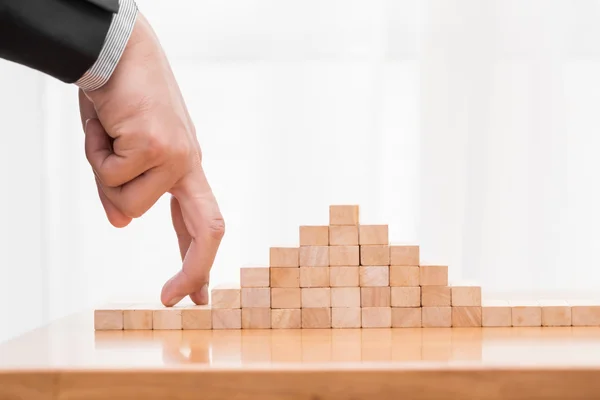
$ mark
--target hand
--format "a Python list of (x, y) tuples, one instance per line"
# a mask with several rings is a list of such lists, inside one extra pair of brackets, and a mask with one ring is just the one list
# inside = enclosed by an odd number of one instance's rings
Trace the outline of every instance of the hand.
[(173, 306), (188, 295), (197, 304), (207, 304), (210, 271), (224, 233), (224, 221), (213, 193), (202, 168), (202, 155), (193, 124), (167, 59), (150, 25), (140, 13), (131, 37), (120, 61), (109, 81), (100, 89), (89, 92), (79, 91), (80, 111), (86, 135), (85, 142), (86, 156), (95, 174), (99, 196), (109, 220), (116, 227), (125, 227), (135, 218), (141, 217), (165, 193), (171, 193), (171, 214), (183, 263), (182, 269), (164, 285), (160, 299), (165, 306)]

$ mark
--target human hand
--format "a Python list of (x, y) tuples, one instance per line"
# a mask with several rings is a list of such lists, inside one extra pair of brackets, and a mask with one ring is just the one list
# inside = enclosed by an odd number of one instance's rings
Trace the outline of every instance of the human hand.
[(166, 193), (171, 193), (171, 215), (183, 263), (182, 269), (162, 286), (161, 301), (166, 306), (173, 306), (188, 295), (197, 304), (207, 304), (210, 271), (224, 234), (225, 224), (216, 200), (202, 167), (202, 153), (196, 137), (195, 129), (167, 59), (150, 25), (140, 13), (128, 44), (117, 67), (108, 82), (98, 90), (79, 93), (81, 119), (84, 126), (86, 156), (95, 174), (99, 196), (109, 220), (115, 227), (125, 227), (135, 218), (139, 218)]

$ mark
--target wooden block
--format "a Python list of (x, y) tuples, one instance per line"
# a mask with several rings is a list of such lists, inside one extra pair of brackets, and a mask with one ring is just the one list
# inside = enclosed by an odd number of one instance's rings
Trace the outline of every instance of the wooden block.
[(213, 309), (222, 308), (241, 308), (241, 288), (234, 284), (222, 284), (214, 287), (211, 292), (211, 305)]
[(391, 296), (390, 287), (361, 287), (361, 307), (391, 307)]
[(422, 307), (422, 327), (426, 328), (443, 327), (451, 327), (452, 323), (452, 316), (451, 307)]
[(477, 286), (451, 286), (451, 298), (452, 306), (481, 306), (481, 287)]
[(241, 309), (212, 309), (212, 326), (214, 330), (229, 329), (241, 329)]
[(422, 306), (427, 307), (444, 307), (451, 306), (451, 288), (447, 286), (421, 286), (421, 302)]
[(271, 297), (270, 288), (241, 288), (241, 308), (271, 308)]
[(419, 246), (415, 245), (391, 245), (390, 248), (390, 265), (399, 266), (420, 266), (420, 250)]
[(338, 246), (342, 245), (347, 246), (358, 246), (358, 226), (354, 225), (341, 225), (337, 226), (329, 226), (329, 246)]
[(391, 307), (366, 307), (362, 309), (362, 317), (361, 322), (362, 328), (390, 328), (392, 323)]
[(123, 329), (128, 330), (153, 330), (153, 309), (149, 307), (142, 306), (140, 307), (134, 307), (131, 309), (125, 309), (123, 312)]
[(413, 287), (420, 286), (420, 272), (418, 266), (390, 266), (389, 270), (390, 278), (390, 286), (407, 287)]
[(182, 308), (166, 308), (164, 309), (153, 310), (153, 330), (182, 330)]
[(361, 307), (341, 307), (337, 308), (331, 308), (332, 318), (332, 328), (361, 328)]
[(302, 328), (308, 329), (331, 328), (331, 308), (328, 307), (324, 308), (304, 308), (301, 310), (302, 318)]
[(298, 288), (271, 288), (271, 308), (276, 309), (297, 309), (301, 308), (301, 290), (298, 286)]
[(420, 286), (448, 286), (448, 266), (420, 266)]
[(359, 246), (329, 246), (329, 262), (331, 266), (358, 266), (360, 263)]
[(571, 307), (566, 300), (541, 300), (540, 305), (542, 308), (541, 312), (542, 312), (541, 316), (542, 326), (572, 326)]
[(511, 308), (512, 326), (517, 327), (526, 327), (541, 326), (541, 307), (538, 302), (529, 301), (523, 302), (517, 301), (511, 302), (513, 301), (509, 302)]
[(482, 311), (481, 306), (455, 306), (451, 307), (452, 311), (452, 327), (482, 327)]
[(512, 326), (512, 315), (511, 308), (508, 302), (500, 300), (498, 301), (488, 300), (482, 302), (482, 326), (487, 327), (508, 327)]
[(391, 313), (392, 311), (392, 328), (417, 328), (421, 327), (421, 307), (399, 308), (393, 307)]
[(242, 267), (240, 270), (240, 285), (242, 288), (247, 287), (269, 287), (270, 283), (270, 267)]
[(325, 267), (329, 266), (329, 246), (302, 246), (299, 251), (300, 257), (300, 267)]
[(271, 288), (293, 288), (291, 287), (300, 288), (299, 273), (299, 268), (290, 268), (270, 267), (270, 274)]
[(389, 286), (389, 266), (359, 266), (359, 283), (361, 287)]
[(331, 205), (329, 209), (329, 225), (359, 225), (359, 205)]
[(299, 238), (300, 246), (329, 246), (329, 226), (299, 226)]
[(212, 308), (208, 305), (203, 305), (199, 306), (195, 305), (196, 306), (190, 306), (182, 309), (182, 330), (207, 330), (212, 329)]
[(571, 307), (572, 326), (600, 326), (600, 301), (594, 300), (569, 300), (568, 303)]
[(389, 245), (360, 245), (360, 251), (361, 265), (382, 265), (387, 266), (390, 264), (389, 255)]
[(330, 274), (329, 267), (300, 267), (300, 287), (330, 287)]
[(271, 309), (271, 329), (300, 329), (302, 320), (301, 315), (301, 309)]
[(330, 279), (330, 287), (359, 287), (359, 267), (342, 266), (344, 267), (329, 267)]
[(421, 287), (393, 287), (390, 289), (391, 293), (391, 307), (421, 307)]
[(302, 308), (316, 308), (331, 307), (331, 288), (301, 288), (301, 302)]
[(361, 306), (361, 302), (360, 300), (361, 296), (359, 287), (341, 287), (337, 288), (331, 288), (331, 307), (342, 308), (356, 308)]
[(100, 308), (94, 310), (94, 330), (124, 330), (124, 312), (123, 308), (120, 308), (120, 305), (115, 305), (113, 309), (112, 307)]
[(270, 250), (270, 267), (299, 267), (299, 248), (295, 247), (271, 247)]
[(241, 321), (242, 329), (271, 329), (271, 308), (242, 308)]
[(359, 245), (389, 245), (388, 230), (388, 225), (359, 225)]

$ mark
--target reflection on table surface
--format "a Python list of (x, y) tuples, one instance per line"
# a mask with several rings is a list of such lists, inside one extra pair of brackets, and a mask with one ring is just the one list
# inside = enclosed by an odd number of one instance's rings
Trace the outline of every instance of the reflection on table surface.
[(342, 363), (385, 364), (400, 365), (404, 363), (458, 365), (509, 365), (513, 366), (540, 365), (546, 366), (583, 365), (600, 365), (600, 328), (506, 328), (376, 329), (274, 330), (196, 331), (94, 331), (91, 316), (87, 313), (67, 318), (0, 345), (0, 369), (25, 368), (93, 368), (161, 367), (194, 365), (208, 367), (240, 367), (272, 365), (309, 365), (313, 363), (338, 366)]

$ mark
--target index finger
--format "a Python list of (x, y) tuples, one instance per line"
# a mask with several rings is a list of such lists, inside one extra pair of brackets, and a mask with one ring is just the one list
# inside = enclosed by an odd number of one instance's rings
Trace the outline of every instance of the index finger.
[(191, 239), (190, 245), (183, 261), (182, 269), (164, 285), (161, 296), (161, 300), (165, 306), (173, 306), (186, 296), (200, 291), (208, 284), (212, 267), (225, 231), (225, 224), (217, 203), (203, 171), (199, 167), (198, 170), (185, 177), (172, 193), (178, 200), (186, 227)]

